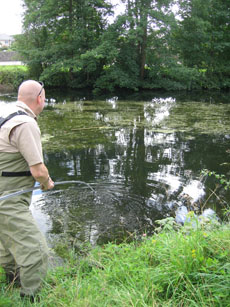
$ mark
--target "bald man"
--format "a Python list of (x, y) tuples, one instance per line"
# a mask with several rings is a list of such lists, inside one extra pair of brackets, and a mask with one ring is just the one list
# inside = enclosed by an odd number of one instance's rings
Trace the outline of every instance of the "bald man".
[[(52, 189), (54, 184), (44, 163), (40, 135), (40, 130), (37, 124), (37, 117), (43, 110), (45, 103), (45, 91), (42, 84), (33, 80), (27, 80), (20, 85), (18, 92), (18, 100), (15, 105), (10, 104), (0, 110), (0, 195), (8, 194), (12, 192), (34, 186), (35, 181), (38, 181), (42, 186), (44, 190)], [(48, 248), (45, 239), (39, 230), (33, 218), (29, 209), (32, 193), (27, 193), (0, 202), (0, 265), (5, 269), (8, 280), (13, 280), (19, 277), (21, 286), (21, 297), (28, 296), (33, 299), (40, 287), (42, 280), (46, 275), (48, 262)]]

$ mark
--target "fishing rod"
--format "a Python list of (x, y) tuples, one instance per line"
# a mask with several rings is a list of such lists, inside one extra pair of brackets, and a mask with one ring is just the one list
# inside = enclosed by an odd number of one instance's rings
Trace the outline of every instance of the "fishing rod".
[[(35, 186), (30, 188), (25, 189), (14, 192), (0, 197), (0, 201), (8, 199), (12, 197), (13, 197), (26, 193), (41, 189), (42, 189), (42, 186), (40, 184), (39, 186)], [(72, 180), (70, 181), (66, 181), (54, 182), (54, 186), (65, 184), (83, 184), (90, 188), (93, 193), (95, 193), (95, 191), (91, 186), (91, 185), (85, 182), (81, 181), (76, 181)]]

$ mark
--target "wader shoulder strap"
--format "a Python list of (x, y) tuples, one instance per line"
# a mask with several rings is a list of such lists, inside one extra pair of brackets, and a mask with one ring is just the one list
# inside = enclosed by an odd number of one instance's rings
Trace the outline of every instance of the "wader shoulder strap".
[[(3, 171), (2, 173), (1, 171), (1, 176), (6, 177), (16, 177), (31, 176), (31, 172), (30, 171), (14, 172), (7, 172)], [(13, 113), (9, 115), (5, 118), (0, 117), (0, 128), (9, 120), (13, 117), (19, 115), (28, 115), (27, 113), (19, 110), (19, 111)]]
[(29, 115), (25, 112), (19, 110), (19, 111), (13, 113), (7, 116), (6, 118), (0, 117), (0, 128), (9, 120), (13, 117), (19, 115), (27, 115), (27, 116)]

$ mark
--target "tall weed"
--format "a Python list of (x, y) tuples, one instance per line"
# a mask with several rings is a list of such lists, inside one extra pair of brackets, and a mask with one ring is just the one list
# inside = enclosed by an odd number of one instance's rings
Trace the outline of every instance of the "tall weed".
[[(175, 230), (173, 224), (159, 231), (151, 237), (144, 237), (129, 244), (125, 243), (118, 245), (111, 243), (101, 247), (97, 247), (88, 252), (88, 256), (83, 255), (78, 257), (71, 252), (68, 257), (65, 265), (57, 268), (50, 272), (40, 293), (41, 301), (36, 306), (140, 306), (230, 306), (230, 224), (216, 225), (211, 229), (203, 223), (199, 224), (192, 216), (188, 224)], [(4, 299), (10, 298), (14, 307), (17, 302), (17, 306), (27, 306), (21, 304), (18, 299), (18, 292), (13, 289), (5, 293)], [(196, 222), (198, 227), (193, 227)]]

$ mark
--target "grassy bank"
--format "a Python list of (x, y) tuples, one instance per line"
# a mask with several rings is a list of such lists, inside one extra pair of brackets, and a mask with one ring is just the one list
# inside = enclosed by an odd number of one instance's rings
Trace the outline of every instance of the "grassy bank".
[(28, 72), (28, 68), (25, 66), (15, 65), (9, 66), (11, 65), (7, 66), (0, 66), (0, 90), (3, 91), (5, 90), (3, 89), (10, 90), (17, 90), (18, 86), (25, 80), (28, 79), (29, 75)]
[[(230, 306), (230, 224), (221, 225), (216, 222), (198, 223), (196, 219), (191, 216), (191, 221), (184, 227), (180, 227), (170, 218), (161, 222), (160, 231), (151, 237), (144, 236), (130, 244), (125, 243), (118, 245), (111, 243), (91, 250), (84, 256), (72, 252), (67, 254), (65, 248), (66, 264), (49, 272), (48, 276), (40, 293), (41, 301), (33, 306), (226, 306)], [(1, 288), (0, 306), (30, 306), (30, 303), (19, 299), (19, 289), (12, 285), (7, 285), (3, 282)]]

